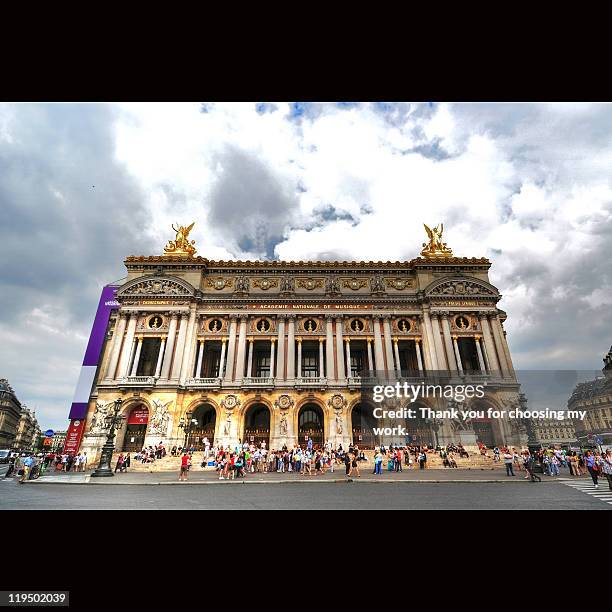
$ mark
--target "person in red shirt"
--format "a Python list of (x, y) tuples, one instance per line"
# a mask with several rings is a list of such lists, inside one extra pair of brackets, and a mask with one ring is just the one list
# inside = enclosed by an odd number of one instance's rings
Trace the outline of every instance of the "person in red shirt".
[(181, 465), (179, 477), (179, 481), (183, 480), (187, 481), (187, 476), (190, 463), (190, 458), (188, 453), (184, 453), (181, 460)]

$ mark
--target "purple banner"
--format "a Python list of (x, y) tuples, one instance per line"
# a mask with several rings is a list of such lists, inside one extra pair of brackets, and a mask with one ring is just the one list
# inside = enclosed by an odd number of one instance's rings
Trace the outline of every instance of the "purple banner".
[(117, 309), (119, 305), (115, 298), (118, 286), (105, 286), (103, 289), (85, 354), (83, 365), (90, 366), (97, 365), (103, 344), (111, 312), (113, 309)]
[(70, 419), (85, 419), (89, 400), (104, 342), (111, 311), (118, 308), (119, 304), (116, 300), (116, 293), (118, 286), (109, 286), (103, 288), (87, 347), (69, 416)]

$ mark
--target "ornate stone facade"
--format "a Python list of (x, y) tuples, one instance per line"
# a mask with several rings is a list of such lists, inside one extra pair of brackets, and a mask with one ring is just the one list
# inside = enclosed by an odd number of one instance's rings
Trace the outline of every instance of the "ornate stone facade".
[(604, 448), (612, 446), (612, 346), (604, 359), (603, 376), (577, 385), (568, 402), (568, 410), (586, 410), (585, 420), (578, 420), (574, 422), (576, 437), (581, 445), (596, 445), (596, 438), (602, 439), (600, 444)]
[[(369, 441), (363, 422), (362, 384), (372, 374), (420, 381), (440, 370), (450, 371), (458, 380), (487, 381), (489, 405), (498, 408), (516, 400), (519, 391), (503, 327), (506, 314), (496, 307), (501, 295), (488, 281), (489, 260), (438, 255), (399, 262), (212, 261), (200, 256), (127, 257), (128, 279), (116, 294), (120, 307), (102, 354), (98, 377), (92, 393), (82, 446), (95, 458), (104, 440), (104, 409), (121, 396), (126, 423), (117, 436), (117, 449), (132, 449), (154, 443), (202, 445), (205, 437), (216, 444), (235, 444), (246, 439), (267, 444), (269, 449), (308, 441), (348, 445), (352, 440), (368, 447)], [(449, 423), (413, 423), (412, 439), (423, 443), (462, 441), (521, 445), (522, 433), (502, 421), (462, 425), (461, 432)], [(445, 400), (432, 400), (431, 408), (446, 408)]]

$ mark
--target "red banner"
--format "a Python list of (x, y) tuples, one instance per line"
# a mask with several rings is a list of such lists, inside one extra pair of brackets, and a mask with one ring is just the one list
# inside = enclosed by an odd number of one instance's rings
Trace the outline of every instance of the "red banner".
[(147, 425), (148, 421), (148, 410), (145, 406), (144, 408), (134, 408), (130, 413), (127, 424)]
[(66, 440), (63, 452), (69, 454), (77, 454), (84, 431), (86, 420), (84, 419), (72, 419), (67, 432)]

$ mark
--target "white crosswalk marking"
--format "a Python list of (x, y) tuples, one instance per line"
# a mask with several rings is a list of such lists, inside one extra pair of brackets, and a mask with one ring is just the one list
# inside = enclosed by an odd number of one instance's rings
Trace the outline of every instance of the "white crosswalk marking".
[(581, 481), (560, 481), (565, 485), (587, 494), (612, 506), (612, 491), (608, 491), (608, 483), (604, 480), (597, 489), (592, 482)]

